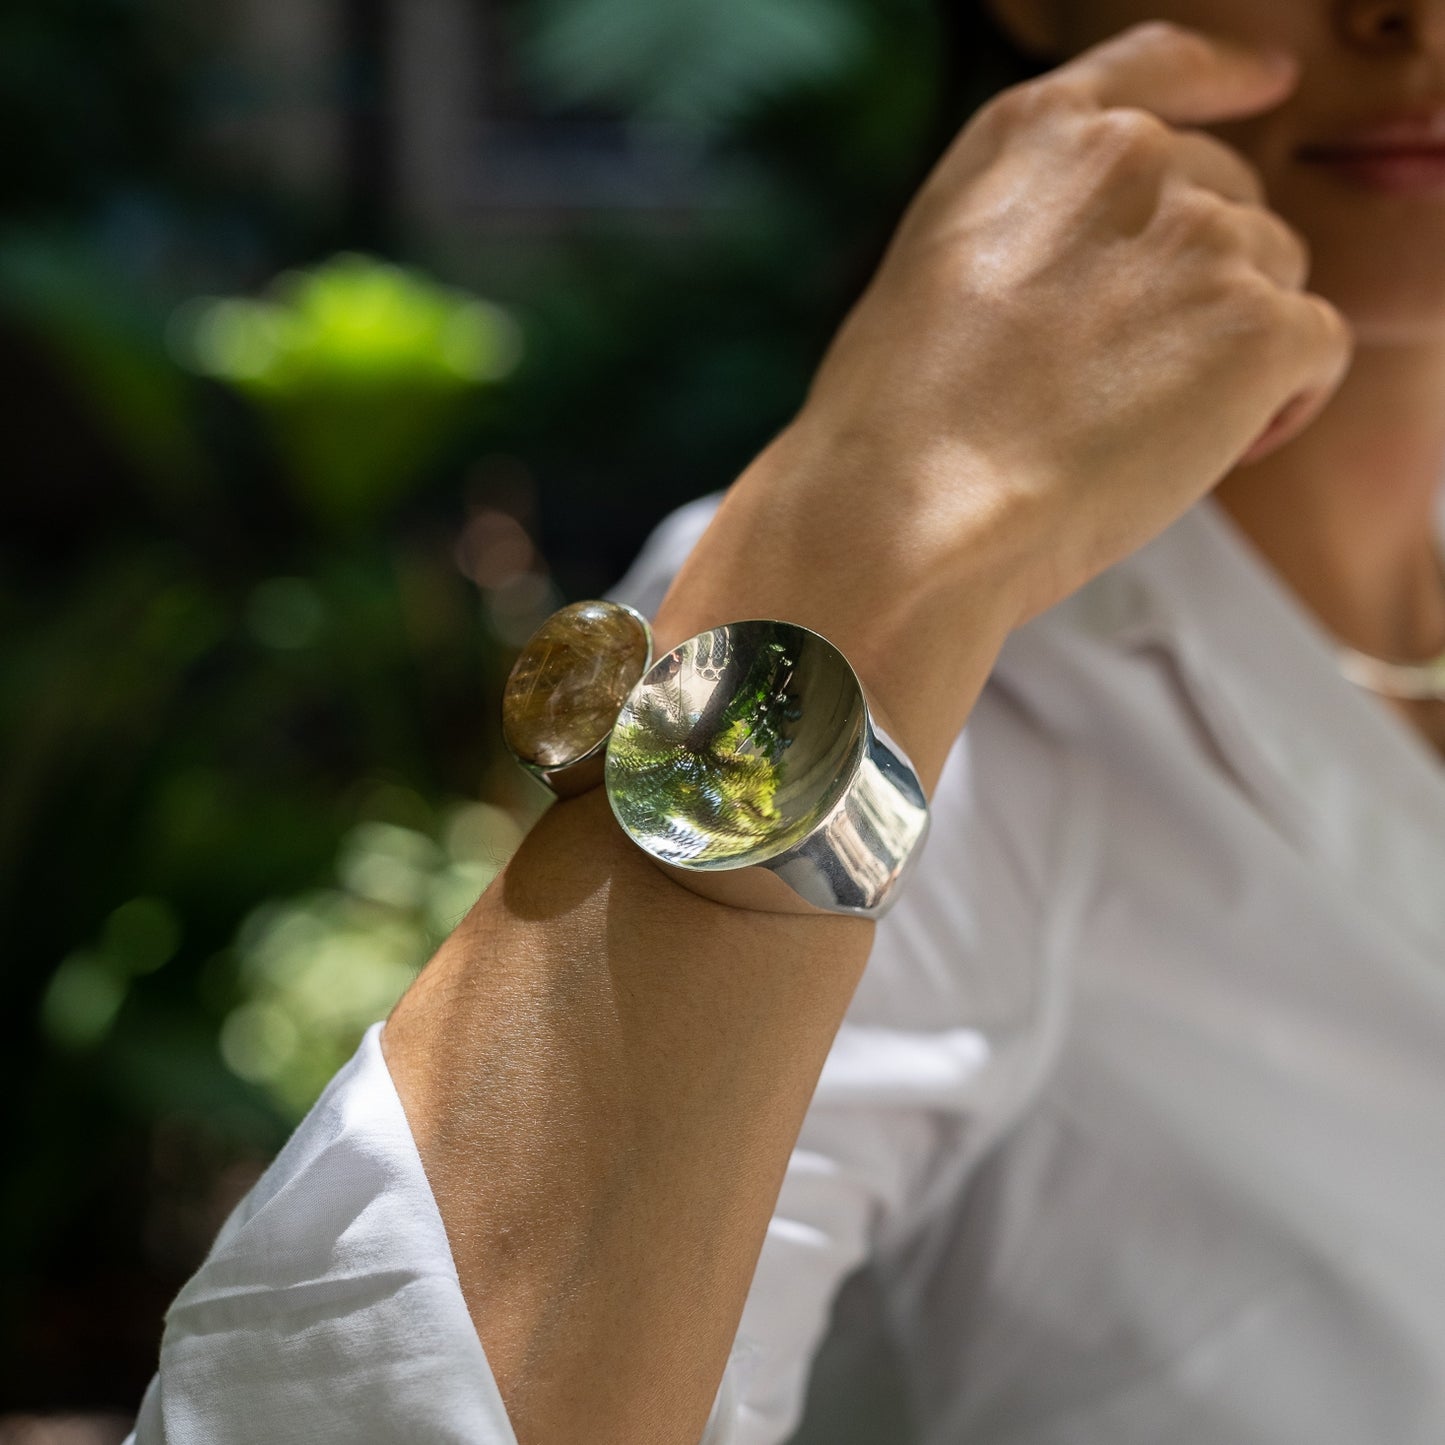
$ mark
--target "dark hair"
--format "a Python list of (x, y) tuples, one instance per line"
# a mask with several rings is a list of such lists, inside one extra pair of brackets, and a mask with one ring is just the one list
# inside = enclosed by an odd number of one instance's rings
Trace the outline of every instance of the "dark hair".
[(943, 53), (943, 67), (939, 124), (941, 134), (950, 135), (983, 103), (999, 91), (1045, 72), (1053, 62), (1023, 50), (999, 23), (986, 0), (939, 0), (938, 11)]

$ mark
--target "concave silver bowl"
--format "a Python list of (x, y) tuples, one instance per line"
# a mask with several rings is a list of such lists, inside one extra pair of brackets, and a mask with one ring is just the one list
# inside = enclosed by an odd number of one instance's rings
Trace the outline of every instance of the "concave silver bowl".
[(927, 828), (927, 805), (908, 761), (873, 723), (859, 679), (840, 651), (819, 634), (795, 624), (754, 619), (699, 633), (655, 663), (627, 697), (607, 745), (606, 784), (613, 811), (631, 839), (693, 890), (727, 903), (773, 911), (824, 911), (879, 916)]

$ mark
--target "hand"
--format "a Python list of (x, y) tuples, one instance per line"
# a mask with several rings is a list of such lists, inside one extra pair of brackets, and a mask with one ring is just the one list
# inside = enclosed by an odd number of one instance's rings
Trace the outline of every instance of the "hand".
[(862, 438), (874, 455), (963, 451), (987, 457), (1007, 490), (1023, 489), (1046, 524), (1040, 542), (1054, 560), (1026, 603), (1030, 611), (1047, 606), (1162, 529), (1241, 459), (1268, 428), (1268, 447), (1279, 446), (1311, 421), (1343, 375), (1349, 355), (1347, 327), (1329, 304), (1303, 290), (1309, 262), (1302, 240), (1264, 205), (1261, 183), (1243, 157), (1201, 132), (1174, 127), (1234, 119), (1273, 107), (1293, 88), (1292, 65), (1162, 23), (1126, 31), (1043, 78), (1000, 94), (965, 128), (912, 204), (873, 283), (844, 326), (820, 371), (802, 417), (808, 427)]
[[(1246, 117), (1280, 104), (1295, 84), (1293, 63), (1160, 22), (1126, 31), (1042, 78), (1000, 94), (963, 129), (910, 206), (873, 281), (841, 327), (792, 426), (736, 486), (675, 591), (723, 612), (733, 598), (773, 602), (884, 668), (905, 634), (923, 628), (926, 655), (947, 671), (960, 596), (948, 591), (957, 579), (987, 575), (1005, 630), (1062, 598), (1163, 529), (1245, 457), (1282, 444), (1314, 418), (1344, 374), (1351, 349), (1346, 323), (1326, 301), (1304, 290), (1309, 261), (1302, 240), (1265, 206), (1260, 180), (1241, 155), (1192, 126)], [(912, 707), (900, 675), (891, 706)]]

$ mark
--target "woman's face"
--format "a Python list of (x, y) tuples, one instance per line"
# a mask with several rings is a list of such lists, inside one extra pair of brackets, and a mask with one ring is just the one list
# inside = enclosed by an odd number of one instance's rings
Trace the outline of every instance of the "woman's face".
[[(1302, 64), (1299, 87), (1278, 109), (1258, 118), (1213, 129), (1254, 163), (1263, 175), (1271, 206), (1308, 239), (1313, 258), (1310, 286), (1341, 307), (1363, 344), (1445, 343), (1445, 0), (1045, 0), (1061, 49), (1070, 55), (1141, 20), (1163, 18), (1215, 34), (1289, 49)], [(1005, 20), (1014, 0), (998, 0)]]

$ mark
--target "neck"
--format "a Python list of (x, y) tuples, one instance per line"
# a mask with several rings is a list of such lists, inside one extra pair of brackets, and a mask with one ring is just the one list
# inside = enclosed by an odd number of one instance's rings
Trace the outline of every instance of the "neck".
[(1344, 382), (1324, 411), (1303, 434), (1260, 462), (1234, 471), (1219, 485), (1215, 497), (1309, 610), (1338, 639), (1369, 654), (1405, 660), (1433, 656), (1445, 648), (1445, 584), (1433, 519), (1445, 468), (1445, 346), (1360, 348)]

